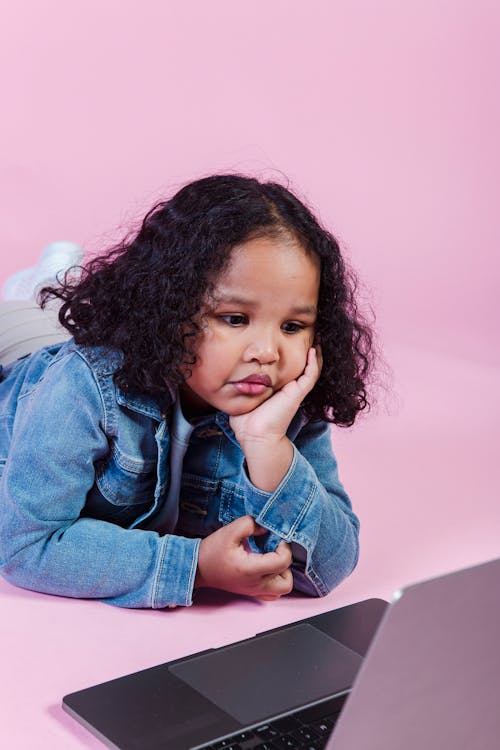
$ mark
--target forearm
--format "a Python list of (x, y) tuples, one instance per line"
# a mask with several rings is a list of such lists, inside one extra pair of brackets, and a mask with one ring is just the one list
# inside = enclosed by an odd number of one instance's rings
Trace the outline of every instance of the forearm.
[(5, 515), (0, 524), (0, 571), (5, 578), (15, 585), (41, 592), (79, 598), (97, 598), (122, 607), (160, 608), (170, 605), (191, 605), (197, 561), (199, 540), (168, 535), (161, 537), (154, 531), (126, 530), (116, 525), (85, 517), (68, 524), (39, 521), (36, 529), (32, 519), (29, 544), (22, 529), (17, 530)]
[(7, 460), (0, 470), (0, 573), (13, 584), (34, 590), (66, 596), (101, 599), (125, 607), (163, 607), (169, 604), (190, 604), (196, 568), (199, 540), (170, 536), (161, 537), (157, 532), (123, 528), (116, 524), (84, 515), (86, 502), (95, 485), (98, 468), (108, 457), (113, 437), (104, 430), (107, 420), (101, 392), (86, 363), (73, 352), (53, 364), (34, 390), (18, 399)]
[(275, 491), (289, 470), (293, 457), (293, 446), (290, 440), (285, 436), (280, 439), (271, 441), (265, 439), (248, 441), (241, 446), (245, 457), (249, 479), (255, 487), (265, 492), (271, 493)]
[[(358, 555), (358, 520), (352, 511), (348, 497), (333, 470), (321, 483), (312, 465), (295, 449), (290, 467), (273, 492), (266, 491), (254, 485), (248, 471), (243, 468), (237, 485), (242, 490), (235, 493), (222, 504), (220, 520), (226, 524), (245, 514), (253, 516), (258, 523), (270, 532), (264, 543), (260, 544), (257, 539), (250, 539), (251, 550), (265, 552), (273, 551), (281, 539), (292, 544), (292, 549), (300, 549), (301, 555), (296, 555), (293, 567), (296, 588), (311, 595), (324, 595), (341, 582), (354, 568)], [(332, 457), (332, 469), (336, 463)]]
[[(258, 523), (274, 533), (268, 543), (276, 543), (274, 535), (292, 544), (292, 550), (300, 548), (301, 555), (294, 554), (297, 587), (312, 594), (325, 595), (342, 581), (354, 569), (358, 556), (358, 535), (359, 523), (351, 508), (349, 500), (340, 482), (332, 482), (325, 486), (319, 481), (313, 468), (296, 449), (290, 470), (276, 491), (267, 498), (267, 502), (261, 504), (262, 509), (256, 517)], [(307, 585), (299, 571), (303, 573), (313, 586)]]
[[(354, 515), (343, 511), (339, 513), (337, 508), (332, 507), (332, 502), (324, 502), (318, 498), (317, 503), (321, 508), (321, 516), (309, 526), (307, 535), (303, 530), (297, 530), (297, 538), (302, 538), (303, 543), (292, 543), (293, 562), (292, 569), (295, 589), (312, 596), (323, 596), (327, 594), (348, 577), (357, 564), (359, 552), (358, 523)], [(306, 541), (306, 535), (316, 540), (312, 545)], [(312, 526), (316, 525), (316, 532)]]

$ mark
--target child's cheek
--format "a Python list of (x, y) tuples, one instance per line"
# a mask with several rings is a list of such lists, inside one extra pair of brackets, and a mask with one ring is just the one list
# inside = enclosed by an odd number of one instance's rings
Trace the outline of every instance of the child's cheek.
[(311, 345), (308, 340), (306, 340), (300, 352), (297, 357), (296, 371), (295, 379), (297, 378), (304, 372), (307, 362), (308, 351), (309, 351)]
[(305, 359), (307, 362), (307, 357), (309, 350), (314, 344), (315, 336), (314, 337), (314, 332), (311, 332), (309, 336), (307, 338), (305, 344)]

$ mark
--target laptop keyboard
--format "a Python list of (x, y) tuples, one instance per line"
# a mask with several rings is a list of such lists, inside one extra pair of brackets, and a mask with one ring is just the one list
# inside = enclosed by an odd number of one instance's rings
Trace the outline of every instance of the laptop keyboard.
[(285, 717), (270, 721), (258, 727), (238, 733), (209, 745), (203, 746), (203, 750), (281, 750), (285, 749), (294, 750), (300, 748), (306, 750), (321, 750), (326, 744), (339, 715), (348, 694), (346, 694), (331, 699), (320, 704), (290, 714)]

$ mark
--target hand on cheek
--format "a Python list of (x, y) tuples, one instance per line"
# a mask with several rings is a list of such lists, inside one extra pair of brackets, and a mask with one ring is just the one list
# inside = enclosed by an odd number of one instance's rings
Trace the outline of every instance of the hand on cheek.
[(320, 373), (320, 355), (315, 347), (311, 347), (308, 352), (307, 360), (304, 370), (295, 380), (291, 381), (252, 411), (242, 415), (230, 417), (230, 422), (242, 450), (245, 455), (249, 477), (255, 486), (267, 492), (273, 492), (286, 474), (292, 464), (294, 448), (286, 433), (289, 425), (304, 399), (316, 383)]
[(311, 346), (308, 350), (304, 368), (297, 378), (287, 383), (279, 390), (253, 410), (244, 414), (230, 417), (230, 423), (241, 446), (247, 440), (275, 440), (284, 437), (291, 421), (308, 393), (312, 390), (320, 375), (322, 360), (319, 345)]

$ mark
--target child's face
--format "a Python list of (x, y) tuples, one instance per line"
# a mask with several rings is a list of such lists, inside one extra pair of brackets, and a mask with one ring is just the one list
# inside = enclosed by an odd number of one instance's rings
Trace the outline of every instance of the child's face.
[(188, 380), (181, 386), (181, 400), (188, 417), (218, 409), (232, 416), (249, 412), (303, 372), (308, 350), (313, 343), (317, 311), (320, 276), (319, 260), (313, 255), (308, 255), (293, 238), (264, 238), (251, 239), (234, 248), (229, 266), (219, 279), (214, 291), (215, 305), (203, 309), (200, 323), (203, 329), (196, 347), (197, 361)]

